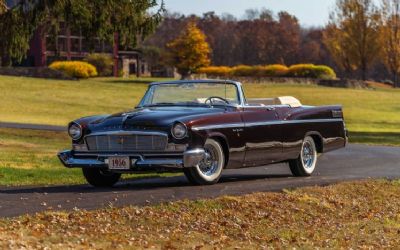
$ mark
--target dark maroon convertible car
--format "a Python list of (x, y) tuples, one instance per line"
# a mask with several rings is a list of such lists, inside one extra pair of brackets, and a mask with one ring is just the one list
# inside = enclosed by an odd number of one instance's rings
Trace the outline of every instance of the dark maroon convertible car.
[(345, 147), (347, 140), (347, 135), (341, 106), (324, 106), (320, 107), (304, 106), (294, 97), (283, 97), (264, 99), (245, 99), (241, 83), (230, 81), (202, 80), (152, 83), (140, 103), (135, 109), (122, 113), (81, 118), (69, 124), (69, 134), (72, 138), (72, 150), (60, 152), (58, 156), (65, 166), (71, 168), (82, 168), (86, 179), (92, 186), (113, 186), (120, 178), (121, 174), (149, 171), (183, 171), (190, 183), (203, 185), (217, 183), (224, 168), (245, 168), (283, 162), (287, 162), (294, 176), (309, 176), (315, 171), (318, 154)]

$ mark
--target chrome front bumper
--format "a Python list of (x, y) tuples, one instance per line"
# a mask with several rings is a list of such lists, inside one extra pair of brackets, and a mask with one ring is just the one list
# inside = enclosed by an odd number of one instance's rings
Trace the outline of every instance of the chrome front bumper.
[[(131, 161), (131, 171), (138, 170), (157, 168), (167, 168), (180, 169), (194, 167), (200, 163), (205, 157), (205, 153), (204, 149), (191, 149), (193, 150), (188, 150), (183, 153), (182, 157), (172, 158), (164, 158), (156, 157), (158, 158), (144, 157), (140, 154), (124, 155), (122, 156), (127, 156), (136, 161)], [(80, 155), (78, 156), (74, 154), (74, 151), (69, 150), (58, 153), (58, 157), (65, 167), (72, 168), (108, 168), (108, 157), (117, 156), (119, 155), (106, 155), (100, 154), (95, 156), (91, 155), (86, 156), (84, 155)]]

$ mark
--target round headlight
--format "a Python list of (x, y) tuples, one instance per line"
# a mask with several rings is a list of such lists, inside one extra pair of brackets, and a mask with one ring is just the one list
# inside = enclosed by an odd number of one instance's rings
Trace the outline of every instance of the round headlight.
[(75, 140), (77, 140), (81, 138), (82, 134), (82, 130), (81, 126), (77, 125), (79, 124), (72, 123), (74, 124), (71, 124), (68, 130), (68, 132), (71, 138)]
[(183, 139), (187, 134), (187, 129), (185, 125), (181, 123), (176, 123), (172, 128), (172, 136), (177, 139)]

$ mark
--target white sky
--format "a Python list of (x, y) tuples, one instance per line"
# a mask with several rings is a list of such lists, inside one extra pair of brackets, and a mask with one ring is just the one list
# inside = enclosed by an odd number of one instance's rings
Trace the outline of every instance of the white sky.
[(326, 24), (328, 20), (330, 10), (332, 9), (335, 3), (335, 0), (258, 0), (164, 0), (167, 10), (174, 12), (179, 12), (186, 15), (193, 14), (201, 15), (206, 12), (215, 11), (217, 14), (228, 13), (232, 14), (238, 18), (243, 17), (246, 9), (263, 8), (271, 9), (275, 14), (284, 10), (296, 16), (302, 25), (309, 26), (321, 26)]

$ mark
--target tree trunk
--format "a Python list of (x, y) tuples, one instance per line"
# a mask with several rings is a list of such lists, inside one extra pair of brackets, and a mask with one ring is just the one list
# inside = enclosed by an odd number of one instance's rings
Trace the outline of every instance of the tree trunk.
[(367, 78), (367, 66), (365, 62), (362, 62), (361, 65), (361, 78), (364, 82)]
[(181, 75), (181, 80), (185, 80), (190, 78), (191, 72), (188, 70), (181, 70), (177, 72)]
[(1, 60), (1, 64), (0, 66), (5, 67), (11, 67), (12, 65), (12, 61), (10, 57), (8, 56), (3, 56)]

